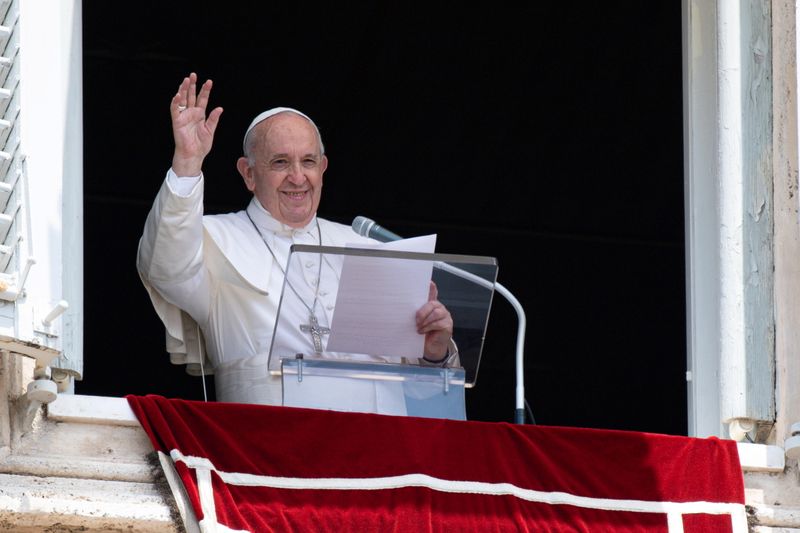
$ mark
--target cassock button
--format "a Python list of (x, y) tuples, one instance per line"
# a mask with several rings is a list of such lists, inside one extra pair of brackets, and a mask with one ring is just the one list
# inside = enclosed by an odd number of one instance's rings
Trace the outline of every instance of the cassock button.
[(313, 267), (315, 263), (311, 261), (307, 261), (305, 265), (307, 269), (308, 268), (312, 268)]
[(333, 310), (335, 306), (333, 305), (327, 305), (326, 308), (327, 310), (331, 311)]
[(311, 284), (316, 287), (318, 283), (318, 279), (313, 279), (312, 281), (311, 279)]

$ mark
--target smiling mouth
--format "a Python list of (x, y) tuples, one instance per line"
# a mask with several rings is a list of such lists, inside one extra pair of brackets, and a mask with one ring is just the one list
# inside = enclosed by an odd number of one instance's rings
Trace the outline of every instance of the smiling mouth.
[(282, 191), (282, 193), (292, 200), (300, 200), (304, 199), (304, 198), (307, 193), (307, 191)]

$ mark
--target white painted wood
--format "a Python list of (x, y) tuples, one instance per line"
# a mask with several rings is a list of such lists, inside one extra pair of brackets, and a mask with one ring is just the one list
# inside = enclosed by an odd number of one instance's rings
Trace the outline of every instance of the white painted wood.
[(61, 46), (68, 60), (65, 129), (65, 155), (63, 181), (62, 244), (62, 269), (63, 297), (71, 305), (62, 319), (63, 329), (62, 349), (64, 355), (53, 366), (68, 370), (79, 379), (83, 374), (84, 285), (83, 280), (83, 110), (82, 21), (82, 0), (74, 0), (70, 2), (63, 2), (68, 15), (62, 19), (65, 31), (62, 35)]
[[(723, 388), (723, 420), (730, 418), (747, 418), (759, 422), (764, 439), (775, 420), (775, 327), (773, 226), (774, 222), (773, 175), (772, 23), (771, 16), (772, 2), (742, 2), (740, 37), (741, 73), (742, 159), (742, 218), (741, 222), (742, 252), (732, 250), (730, 260), (742, 265), (742, 297), (744, 304), (744, 324), (740, 334), (744, 348), (744, 387), (742, 391)], [(729, 367), (723, 351), (723, 370)]]
[[(17, 90), (19, 76), (18, 33), (0, 30), (0, 44), (3, 44), (0, 58), (2, 77), (2, 86), (0, 90), (0, 116), (4, 123), (3, 134), (4, 140), (0, 147), (0, 161), (0, 179), (9, 192), (0, 206), (0, 221), (19, 219), (20, 224), (12, 224), (0, 231), (0, 240), (3, 246), (0, 276), (0, 334), (12, 338), (17, 337), (17, 321), (15, 305), (11, 303), (20, 293), (19, 273), (24, 264), (31, 258), (21, 257), (28, 252), (28, 248), (19, 244), (24, 235), (26, 226), (24, 217), (19, 217), (24, 198), (21, 176), (22, 166), (22, 157), (18, 150), (20, 137), (18, 124), (19, 94)], [(3, 6), (0, 22), (6, 30), (14, 28), (18, 29), (18, 13), (17, 2), (9, 2)]]
[(719, 303), (720, 299), (718, 243), (720, 239), (718, 219), (716, 124), (717, 97), (716, 62), (716, 2), (683, 0), (684, 130), (685, 235), (686, 245), (687, 307), (687, 365), (688, 435), (702, 437), (723, 435), (719, 403), (719, 362), (720, 342)]
[[(25, 187), (27, 212), (22, 215), (27, 225), (24, 248), (37, 262), (31, 270), (24, 297), (16, 302), (17, 337), (32, 340), (63, 353), (56, 364), (80, 376), (82, 369), (82, 185), (82, 86), (80, 0), (57, 2), (44, 6), (40, 1), (17, 1), (11, 4), (19, 10), (18, 27), (19, 43), (19, 114), (20, 148), (24, 161), (21, 185)], [(42, 336), (41, 319), (62, 298), (69, 303), (69, 308)]]
[(720, 386), (721, 400), (720, 404), (722, 420), (737, 418), (733, 413), (744, 412), (746, 355), (744, 337), (745, 325), (743, 284), (744, 276), (742, 229), (743, 222), (742, 129), (742, 91), (741, 22), (740, 3), (736, 1), (725, 1), (717, 3), (718, 107), (718, 122), (717, 126), (718, 148), (717, 152), (720, 236), (717, 245), (720, 261), (719, 279), (720, 287)]
[(724, 435), (720, 423), (736, 419), (755, 420), (761, 430), (774, 422), (774, 334), (772, 234), (772, 169), (770, 13), (768, 2), (747, 3), (688, 0), (684, 2), (684, 56), (687, 282), (689, 433), (696, 436)]

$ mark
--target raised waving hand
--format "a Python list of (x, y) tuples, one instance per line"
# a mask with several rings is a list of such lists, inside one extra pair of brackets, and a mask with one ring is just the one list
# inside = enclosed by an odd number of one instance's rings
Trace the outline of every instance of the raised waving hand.
[(188, 77), (184, 78), (170, 104), (170, 110), (175, 147), (172, 165), (173, 171), (180, 177), (196, 176), (201, 173), (203, 161), (212, 148), (214, 135), (220, 116), (224, 110), (220, 107), (216, 107), (206, 116), (206, 110), (213, 83), (210, 79), (204, 82), (197, 92), (197, 77), (196, 73), (191, 73)]

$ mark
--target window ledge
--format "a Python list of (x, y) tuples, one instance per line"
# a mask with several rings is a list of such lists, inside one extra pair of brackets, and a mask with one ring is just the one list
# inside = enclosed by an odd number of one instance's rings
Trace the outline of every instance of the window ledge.
[(136, 531), (141, 533), (176, 532), (180, 531), (170, 506), (166, 505), (164, 492), (154, 485), (84, 479), (6, 474), (0, 473), (0, 514), (4, 527), (14, 531)]
[[(48, 420), (60, 422), (84, 423), (114, 426), (139, 427), (139, 422), (125, 398), (60, 394), (56, 400), (48, 405)], [(784, 450), (781, 446), (747, 443), (737, 443), (740, 462), (743, 472), (769, 472), (778, 473), (783, 471), (785, 467), (785, 457)]]
[(747, 443), (743, 443), (739, 442), (737, 446), (741, 465), (743, 472), (763, 472), (778, 473), (783, 472), (785, 465), (785, 455), (784, 450), (781, 446)]
[(136, 417), (125, 398), (59, 394), (57, 398), (47, 406), (47, 418), (52, 421), (135, 427), (140, 425)]
[(152, 445), (125, 399), (119, 398), (62, 394), (47, 406), (46, 416), (39, 420), (0, 461), (0, 522), (19, 532), (41, 531), (66, 527), (71, 530), (98, 531), (176, 532), (181, 530), (179, 515), (166, 481), (154, 462)]

